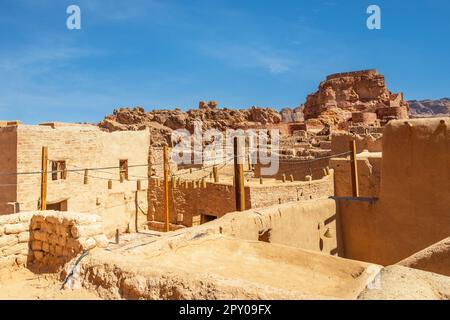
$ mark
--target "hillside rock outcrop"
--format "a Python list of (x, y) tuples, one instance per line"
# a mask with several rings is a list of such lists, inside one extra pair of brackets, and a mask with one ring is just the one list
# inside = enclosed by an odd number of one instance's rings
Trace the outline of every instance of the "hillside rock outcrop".
[(283, 108), (280, 112), (282, 119), (282, 121), (286, 123), (297, 122), (302, 122), (304, 119), (303, 111), (304, 105), (302, 105), (293, 109), (289, 108)]
[(121, 108), (114, 110), (112, 115), (109, 115), (97, 125), (101, 128), (108, 131), (127, 130), (142, 130), (146, 128), (151, 128), (153, 144), (160, 145), (169, 142), (172, 131), (179, 129), (186, 129), (192, 133), (194, 129), (195, 121), (201, 121), (203, 126), (203, 130), (214, 128), (223, 131), (229, 128), (236, 129), (262, 128), (268, 125), (281, 123), (282, 119), (280, 113), (270, 108), (262, 108), (254, 106), (248, 109), (221, 109), (217, 107), (217, 102), (213, 101), (208, 102), (200, 101), (198, 109), (192, 109), (184, 112), (179, 109), (169, 110), (165, 110), (157, 109), (147, 112), (141, 107), (129, 108)]
[[(389, 91), (385, 84), (384, 76), (380, 74), (375, 70), (364, 70), (359, 71), (335, 74), (327, 76), (326, 80), (320, 83), (319, 90), (308, 96), (303, 112), (306, 120), (316, 118), (324, 123), (332, 125), (337, 125), (351, 118), (352, 112), (370, 112), (379, 113), (380, 109), (384, 111), (381, 117), (385, 115), (394, 116), (398, 113), (405, 114), (409, 104), (403, 98), (403, 93), (395, 94)], [(390, 112), (386, 112), (385, 108), (395, 108)]]

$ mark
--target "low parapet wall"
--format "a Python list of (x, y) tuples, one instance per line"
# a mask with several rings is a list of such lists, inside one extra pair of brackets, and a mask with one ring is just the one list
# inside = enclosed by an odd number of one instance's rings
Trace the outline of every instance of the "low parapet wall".
[(53, 272), (57, 271), (81, 252), (90, 250), (96, 247), (107, 247), (108, 241), (102, 230), (101, 220), (100, 216), (65, 212), (47, 211), (38, 212), (27, 212), (1, 216), (0, 221), (0, 268), (18, 266), (28, 266), (39, 272)]
[(200, 237), (210, 234), (221, 234), (244, 240), (253, 240), (285, 245), (293, 247), (335, 255), (339, 254), (337, 231), (338, 227), (335, 201), (331, 199), (319, 199), (297, 202), (292, 202), (261, 209), (253, 209), (242, 212), (231, 212), (221, 218), (194, 228), (185, 229), (176, 231), (178, 235), (174, 240), (183, 242), (194, 237)]

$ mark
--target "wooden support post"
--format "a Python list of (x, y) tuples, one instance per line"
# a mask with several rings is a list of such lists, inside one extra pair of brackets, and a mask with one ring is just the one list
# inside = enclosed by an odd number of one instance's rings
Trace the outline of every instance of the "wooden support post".
[(219, 177), (218, 170), (217, 166), (213, 166), (213, 170), (214, 182), (217, 183), (219, 182)]
[(141, 180), (137, 180), (137, 186), (136, 187), (137, 191), (140, 191), (141, 189)]
[(108, 189), (111, 190), (112, 188), (112, 180), (108, 180)]
[(260, 183), (262, 186), (263, 182), (263, 179), (261, 175), (260, 179)]
[(205, 178), (203, 177), (201, 181), (202, 188), (207, 188), (207, 186)]
[(359, 193), (358, 174), (357, 166), (356, 149), (356, 142), (357, 141), (353, 140), (349, 142), (350, 150), (350, 162), (351, 172), (352, 192), (352, 196), (355, 197), (359, 197)]
[(242, 156), (238, 149), (238, 137), (234, 137), (234, 185), (235, 189), (236, 209), (238, 211), (245, 211), (245, 194), (244, 185), (243, 162)]
[(119, 244), (120, 240), (120, 236), (119, 229), (116, 229), (115, 239), (115, 243), (118, 244)]
[(48, 147), (43, 145), (42, 149), (41, 168), (41, 189), (40, 206), (40, 210), (43, 210), (42, 211), (47, 209), (47, 202), (46, 204), (47, 198), (47, 180), (48, 160)]
[(163, 151), (164, 149), (164, 198), (165, 218), (165, 231), (168, 232), (170, 231), (169, 218), (169, 161), (168, 148), (165, 144)]
[(85, 169), (84, 174), (84, 184), (88, 184), (88, 169)]
[(177, 177), (173, 175), (172, 176), (171, 180), (172, 182), (172, 187), (174, 190), (177, 186)]

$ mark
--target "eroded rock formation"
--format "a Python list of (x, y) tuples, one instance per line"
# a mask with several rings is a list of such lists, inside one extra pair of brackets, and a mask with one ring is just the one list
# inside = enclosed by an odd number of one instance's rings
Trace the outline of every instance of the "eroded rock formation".
[(226, 130), (227, 128), (236, 129), (261, 128), (269, 124), (279, 124), (282, 120), (281, 115), (276, 111), (270, 108), (260, 108), (254, 106), (248, 109), (229, 109), (225, 108), (221, 109), (217, 107), (217, 102), (211, 101), (208, 103), (201, 101), (198, 109), (192, 109), (184, 112), (179, 109), (171, 110), (154, 110), (147, 113), (142, 107), (128, 108), (121, 108), (114, 110), (112, 115), (108, 115), (99, 124), (100, 127), (108, 131), (127, 130), (141, 130), (147, 127), (152, 128), (152, 139), (154, 144), (159, 144), (169, 141), (171, 132), (174, 130), (184, 128), (193, 133), (195, 121), (201, 121), (203, 125), (203, 130), (214, 128), (221, 130)]
[(330, 75), (320, 85), (318, 91), (308, 96), (305, 104), (304, 115), (306, 120), (316, 118), (327, 124), (336, 125), (350, 119), (352, 112), (373, 112), (379, 114), (380, 119), (385, 117), (400, 118), (407, 116), (408, 104), (403, 98), (403, 93), (395, 94), (389, 91), (385, 84), (384, 76), (380, 74), (375, 70), (364, 70), (361, 71), (342, 73)]

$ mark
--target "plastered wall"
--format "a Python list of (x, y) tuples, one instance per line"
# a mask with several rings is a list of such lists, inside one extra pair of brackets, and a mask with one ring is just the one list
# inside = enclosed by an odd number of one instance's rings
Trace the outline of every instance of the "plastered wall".
[(392, 121), (384, 128), (381, 186), (379, 200), (368, 203), (364, 202), (340, 201), (339, 210), (342, 222), (342, 233), (344, 242), (345, 256), (348, 258), (373, 262), (386, 265), (395, 263), (449, 236), (450, 232), (450, 118), (437, 118), (433, 119), (424, 119), (408, 120), (409, 126), (403, 121)]

